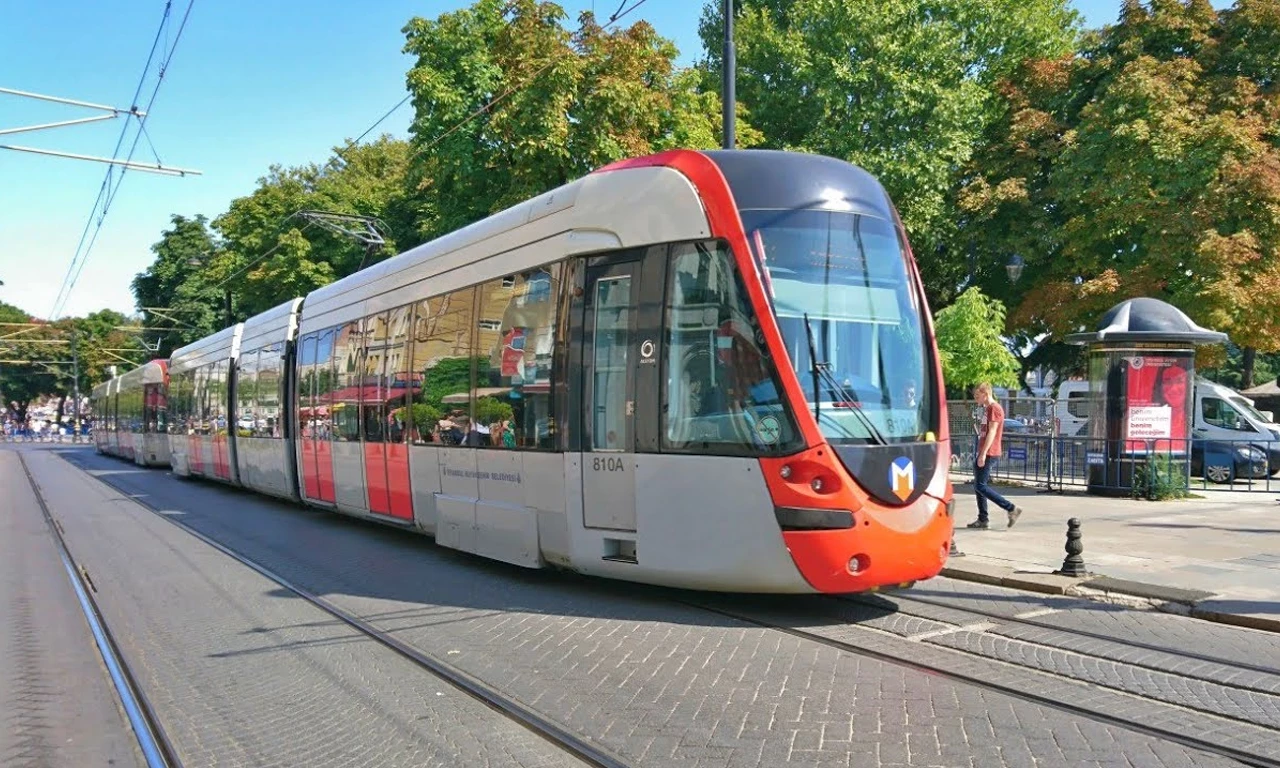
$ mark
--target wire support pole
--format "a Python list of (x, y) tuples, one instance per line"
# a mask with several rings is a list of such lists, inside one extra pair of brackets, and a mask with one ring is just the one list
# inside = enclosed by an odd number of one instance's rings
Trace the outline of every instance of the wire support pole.
[(176, 168), (157, 164), (149, 164), (115, 158), (109, 158), (12, 145), (0, 145), (0, 149), (32, 153), (65, 158), (99, 162), (147, 172), (173, 176), (202, 175), (202, 171), (191, 169)]
[(71, 333), (71, 341), (73, 373), (73, 444), (80, 443), (81, 421), (80, 411), (79, 368), (78, 348), (76, 331), (73, 326)]
[(735, 149), (736, 98), (735, 88), (736, 60), (734, 43), (733, 20), (733, 0), (723, 0), (724, 31), (722, 73), (722, 99), (723, 149)]
[(116, 113), (54, 122), (11, 128), (0, 129), (0, 135), (5, 135), (43, 130), (115, 119), (120, 114)]
[(134, 114), (140, 117), (146, 117), (146, 112), (139, 110), (135, 107), (128, 109), (120, 108), (83, 101), (64, 98), (0, 87), (0, 93), (8, 94), (21, 97), (47, 101), (116, 113), (125, 113)]

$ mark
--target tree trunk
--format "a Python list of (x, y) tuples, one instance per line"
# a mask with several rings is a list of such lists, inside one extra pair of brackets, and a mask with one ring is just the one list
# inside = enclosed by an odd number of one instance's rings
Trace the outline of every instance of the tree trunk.
[(1246, 347), (1242, 349), (1243, 364), (1241, 390), (1244, 390), (1254, 387), (1254, 370), (1257, 350), (1253, 347)]

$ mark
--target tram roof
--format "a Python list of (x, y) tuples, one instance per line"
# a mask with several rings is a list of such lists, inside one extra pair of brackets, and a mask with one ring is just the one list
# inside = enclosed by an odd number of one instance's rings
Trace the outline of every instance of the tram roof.
[(724, 176), (739, 210), (764, 209), (772, 210), (821, 209), (869, 214), (894, 221), (893, 208), (888, 195), (881, 183), (867, 171), (846, 161), (821, 155), (782, 151), (749, 149), (745, 150), (709, 150), (701, 152), (714, 162)]

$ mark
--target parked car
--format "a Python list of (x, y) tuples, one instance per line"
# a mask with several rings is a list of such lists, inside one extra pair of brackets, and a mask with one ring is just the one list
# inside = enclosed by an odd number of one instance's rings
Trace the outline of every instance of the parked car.
[(1217, 441), (1193, 440), (1190, 473), (1192, 477), (1203, 477), (1210, 482), (1219, 483), (1228, 483), (1239, 480), (1268, 478), (1270, 471), (1267, 452), (1260, 447), (1243, 443)]

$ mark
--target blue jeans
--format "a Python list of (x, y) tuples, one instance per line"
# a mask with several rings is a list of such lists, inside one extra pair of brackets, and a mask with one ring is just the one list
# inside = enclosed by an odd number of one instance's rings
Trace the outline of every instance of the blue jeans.
[(1006, 511), (1012, 511), (1015, 505), (1007, 500), (989, 485), (991, 472), (996, 461), (995, 457), (988, 456), (983, 466), (978, 466), (975, 459), (974, 474), (974, 484), (977, 497), (978, 520), (982, 522), (989, 522), (987, 501), (989, 500)]

